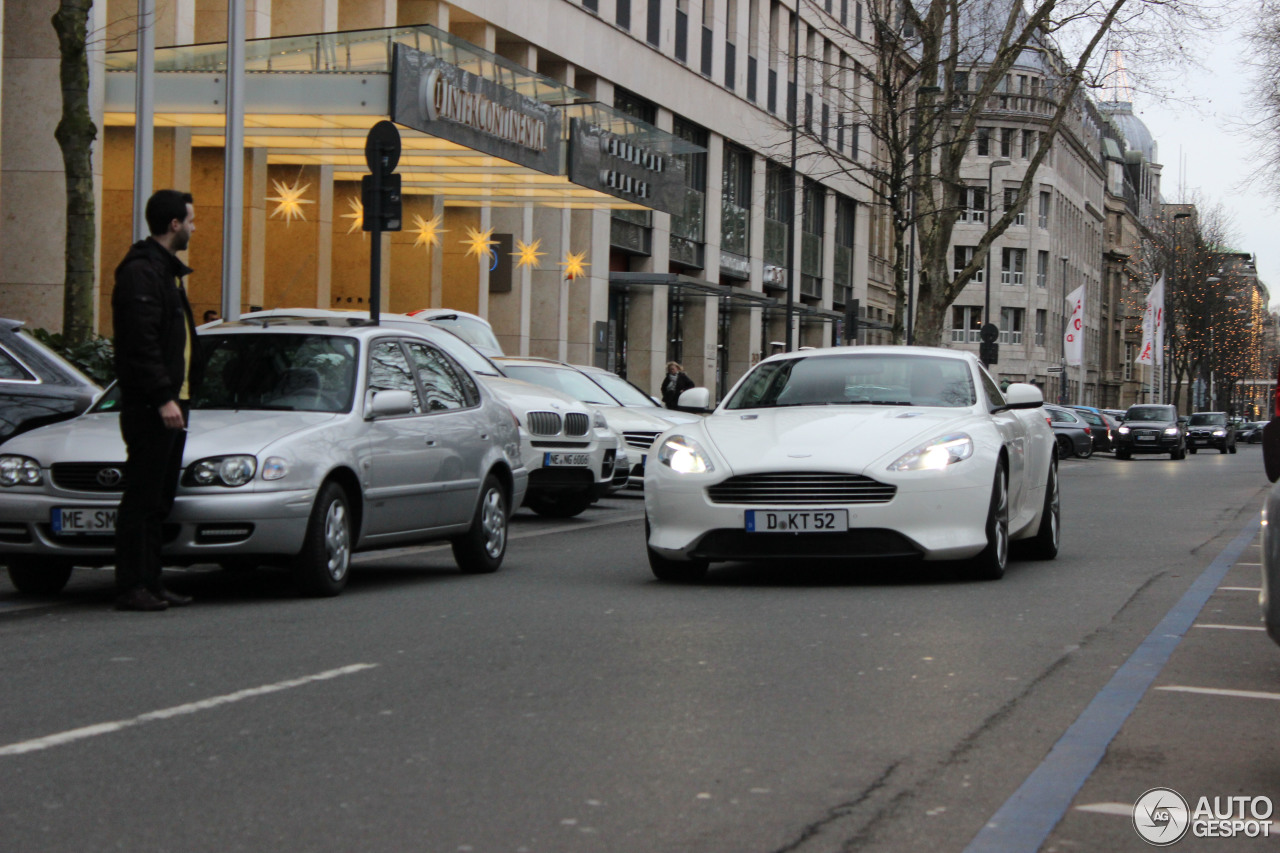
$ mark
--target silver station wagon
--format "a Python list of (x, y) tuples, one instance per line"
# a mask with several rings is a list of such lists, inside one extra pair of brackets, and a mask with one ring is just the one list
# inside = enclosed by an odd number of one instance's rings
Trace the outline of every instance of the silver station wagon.
[[(337, 595), (346, 585), (352, 552), (447, 538), (460, 570), (476, 573), (497, 571), (505, 555), (509, 514), (523, 500), (528, 481), (515, 420), (509, 409), (443, 349), (407, 331), (373, 326), (325, 327), (291, 319), (219, 324), (199, 336), (207, 361), (205, 384), (193, 404), (177, 498), (165, 530), (166, 565), (213, 563), (241, 567), (272, 563), (290, 566), (299, 589), (311, 595)], [(115, 513), (123, 488), (125, 451), (118, 424), (118, 398), (113, 388), (81, 417), (20, 435), (0, 449), (0, 557), (19, 591), (50, 594), (63, 588), (73, 567), (112, 563)]]

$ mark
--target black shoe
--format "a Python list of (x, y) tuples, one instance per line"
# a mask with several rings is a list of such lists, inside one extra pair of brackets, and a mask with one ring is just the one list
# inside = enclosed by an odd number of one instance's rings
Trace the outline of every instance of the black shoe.
[(175, 607), (181, 607), (189, 605), (193, 602), (193, 598), (190, 596), (179, 594), (162, 587), (153, 593), (157, 598), (165, 602), (170, 606)]
[(115, 609), (125, 611), (161, 611), (169, 608), (169, 602), (155, 595), (144, 587), (139, 587), (117, 597), (115, 604)]

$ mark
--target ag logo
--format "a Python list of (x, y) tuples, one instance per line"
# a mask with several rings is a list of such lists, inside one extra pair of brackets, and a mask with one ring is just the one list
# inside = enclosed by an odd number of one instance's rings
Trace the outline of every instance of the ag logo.
[(1135, 803), (1133, 809), (1133, 826), (1142, 839), (1155, 846), (1168, 846), (1180, 840), (1186, 833), (1189, 826), (1189, 810), (1186, 800), (1174, 790), (1160, 787), (1147, 790)]

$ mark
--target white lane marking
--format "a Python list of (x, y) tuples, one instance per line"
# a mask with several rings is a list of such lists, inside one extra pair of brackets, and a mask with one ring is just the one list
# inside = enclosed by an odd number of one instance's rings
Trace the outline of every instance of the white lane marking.
[(1261, 631), (1266, 630), (1261, 626), (1248, 626), (1206, 623), (1197, 623), (1192, 627), (1206, 629), (1230, 630), (1247, 631)]
[(1102, 802), (1083, 805), (1075, 807), (1075, 811), (1081, 811), (1093, 813), (1128, 817), (1132, 818), (1134, 809), (1133, 804), (1120, 803), (1116, 802)]
[(115, 732), (144, 723), (167, 719), (210, 709), (215, 707), (290, 689), (311, 683), (335, 678), (377, 667), (378, 664), (358, 663), (315, 674), (243, 690), (194, 702), (146, 713), (132, 718), (96, 724), (0, 747), (0, 756), (16, 755), (37, 751), (96, 736)]
[[(637, 512), (618, 517), (578, 524), (571, 527), (558, 526), (524, 532), (509, 536), (509, 540), (519, 540), (558, 533), (575, 532), (592, 528), (643, 519), (645, 513)], [(353, 564), (365, 563), (396, 558), (410, 555), (421, 554), (447, 549), (451, 546), (447, 542), (427, 545), (382, 550), (355, 555), (352, 559)]]
[(1155, 689), (1165, 691), (1242, 698), (1250, 698), (1280, 701), (1280, 693), (1238, 690), (1222, 688), (1205, 688), (1185, 686), (1171, 685), (1158, 687)]
[(1261, 587), (1248, 587), (1224, 586), (1217, 588), (1222, 591), (1239, 591), (1257, 593), (1261, 592)]
[(1238, 562), (1234, 564), (1237, 567), (1260, 567), (1262, 563), (1258, 562)]

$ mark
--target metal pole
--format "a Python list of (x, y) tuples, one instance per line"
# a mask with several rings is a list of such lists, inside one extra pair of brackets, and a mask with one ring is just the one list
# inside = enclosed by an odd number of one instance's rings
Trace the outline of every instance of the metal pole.
[[(991, 247), (990, 242), (987, 246), (984, 276), (985, 285), (983, 323), (991, 323), (990, 312), (990, 300), (992, 272), (991, 265)], [(987, 188), (987, 218), (986, 225), (989, 232), (991, 228), (993, 216), (993, 172), (994, 168), (1006, 166), (1012, 164), (1007, 160), (996, 160), (989, 164)]]
[(145, 239), (150, 231), (145, 219), (145, 205), (152, 194), (153, 184), (154, 142), (154, 0), (138, 0), (137, 56), (135, 78), (135, 139), (133, 217), (133, 232), (135, 241)]
[(224, 141), (224, 181), (221, 312), (224, 320), (238, 320), (241, 301), (242, 281), (244, 168), (245, 62), (245, 0), (229, 0), (227, 12), (227, 32), (226, 107)]
[(381, 281), (381, 238), (382, 228), (381, 183), (383, 175), (381, 152), (379, 152), (378, 168), (372, 169), (372, 195), (378, 206), (375, 211), (374, 226), (371, 232), (371, 279), (369, 308), (372, 325), (380, 325)]
[(796, 197), (799, 106), (799, 81), (798, 77), (799, 61), (799, 4), (798, 2), (792, 18), (791, 77), (790, 90), (788, 94), (791, 127), (790, 146), (790, 170), (788, 196), (789, 225), (788, 229), (786, 283), (786, 318), (785, 345), (787, 353), (794, 350), (793, 327), (794, 298), (794, 275), (796, 242), (795, 231), (797, 222), (796, 211)]

